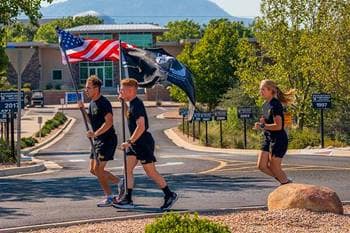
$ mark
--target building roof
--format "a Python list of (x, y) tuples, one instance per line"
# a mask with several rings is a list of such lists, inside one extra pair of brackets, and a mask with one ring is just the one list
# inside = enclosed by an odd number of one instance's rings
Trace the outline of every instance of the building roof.
[(71, 28), (65, 30), (74, 33), (119, 33), (138, 32), (145, 32), (158, 33), (162, 33), (168, 30), (167, 28), (160, 26), (152, 24), (101, 24), (97, 25), (84, 25)]
[(11, 48), (39, 48), (58, 47), (58, 45), (56, 44), (52, 44), (44, 42), (34, 42), (31, 41), (27, 42), (8, 42), (6, 46), (6, 47)]

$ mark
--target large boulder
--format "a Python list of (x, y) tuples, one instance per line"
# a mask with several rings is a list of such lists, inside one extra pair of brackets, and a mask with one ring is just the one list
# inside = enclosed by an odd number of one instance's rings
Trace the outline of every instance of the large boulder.
[(282, 185), (269, 194), (268, 199), (268, 209), (270, 210), (293, 209), (291, 208), (307, 209), (312, 211), (321, 212), (330, 212), (338, 214), (343, 214), (343, 207), (341, 202), (337, 194), (332, 190), (330, 188), (318, 186), (302, 184), (291, 183), (291, 184)]

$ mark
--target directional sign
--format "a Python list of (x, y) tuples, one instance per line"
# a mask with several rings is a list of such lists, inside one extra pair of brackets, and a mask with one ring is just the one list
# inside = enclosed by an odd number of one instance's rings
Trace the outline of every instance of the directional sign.
[[(6, 119), (6, 113), (13, 111), (13, 112), (17, 112), (18, 103), (17, 102), (17, 91), (0, 91), (0, 118), (2, 119)], [(24, 93), (22, 90), (21, 95), (21, 107), (24, 108)]]
[(312, 103), (314, 108), (319, 109), (326, 109), (331, 108), (331, 95), (329, 94), (313, 94), (312, 97)]
[(227, 120), (227, 111), (225, 110), (218, 110), (214, 112), (214, 119), (217, 121), (223, 121)]
[(253, 108), (251, 107), (238, 107), (238, 118), (243, 119), (249, 119), (253, 117)]
[(179, 111), (179, 115), (183, 117), (186, 117), (188, 114), (188, 108), (180, 108)]
[(81, 96), (77, 96), (76, 92), (66, 92), (65, 95), (65, 102), (66, 104), (70, 104), (77, 103), (78, 100), (82, 100), (80, 101), (84, 102), (84, 96), (83, 92), (79, 92), (79, 95)]

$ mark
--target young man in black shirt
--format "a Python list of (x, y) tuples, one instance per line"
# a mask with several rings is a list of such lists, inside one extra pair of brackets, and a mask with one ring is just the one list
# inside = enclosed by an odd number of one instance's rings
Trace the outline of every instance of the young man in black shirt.
[(134, 183), (133, 170), (138, 163), (140, 161), (148, 177), (149, 177), (161, 188), (164, 193), (164, 203), (161, 207), (162, 212), (163, 211), (169, 210), (178, 199), (178, 195), (170, 190), (164, 178), (157, 172), (155, 165), (156, 159), (154, 153), (155, 143), (151, 134), (147, 131), (149, 127), (147, 114), (143, 103), (137, 96), (138, 82), (134, 79), (124, 79), (121, 83), (121, 89), (119, 98), (129, 102), (129, 107), (125, 106), (127, 108), (126, 115), (131, 136), (127, 141), (122, 143), (121, 148), (127, 150), (127, 163), (128, 189), (127, 194), (118, 204), (114, 204), (115, 207), (122, 208), (134, 208), (132, 198), (132, 194)]
[[(117, 146), (117, 136), (113, 124), (113, 118), (112, 105), (105, 97), (101, 95), (100, 91), (102, 83), (96, 76), (92, 76), (87, 79), (85, 88), (87, 94), (91, 99), (89, 106), (88, 113), (84, 112), (88, 116), (92, 129), (93, 130), (87, 132), (87, 137), (94, 139), (94, 149), (98, 158), (94, 158), (93, 152), (90, 156), (90, 172), (97, 177), (106, 197), (105, 199), (97, 204), (98, 207), (105, 207), (113, 205), (113, 197), (109, 182), (117, 184), (119, 193), (119, 195), (123, 195), (124, 191), (123, 181), (105, 169), (108, 161), (113, 160), (115, 151)], [(79, 107), (84, 109), (84, 104), (80, 101), (78, 101)]]

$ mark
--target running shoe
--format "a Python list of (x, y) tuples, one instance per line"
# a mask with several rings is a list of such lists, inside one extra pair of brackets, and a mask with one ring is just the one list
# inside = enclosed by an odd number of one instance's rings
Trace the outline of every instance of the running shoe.
[(97, 207), (108, 207), (112, 206), (113, 202), (113, 197), (107, 197), (107, 198), (98, 203), (97, 202)]
[(122, 199), (117, 203), (113, 203), (113, 206), (117, 208), (124, 209), (131, 209), (135, 208), (135, 205), (134, 205), (132, 200), (128, 200), (126, 197), (122, 197), (124, 198)]
[(165, 196), (164, 199), (164, 204), (160, 207), (161, 211), (168, 211), (175, 203), (178, 199), (178, 196), (174, 191), (171, 196)]

